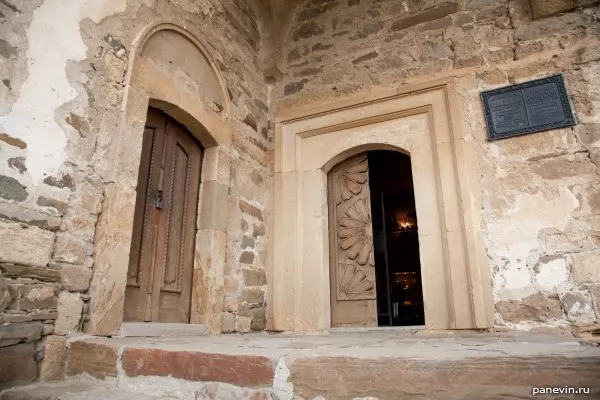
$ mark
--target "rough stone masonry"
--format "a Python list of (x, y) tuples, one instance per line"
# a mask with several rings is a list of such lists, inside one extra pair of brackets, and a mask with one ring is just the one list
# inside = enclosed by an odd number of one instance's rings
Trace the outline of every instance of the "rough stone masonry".
[(219, 171), (229, 182), (230, 212), (227, 216), (228, 236), (226, 273), (223, 296), (224, 331), (245, 331), (265, 329), (265, 272), (267, 237), (269, 162), (273, 136), (269, 91), (259, 71), (258, 49), (261, 45), (255, 6), (237, 1), (125, 1), (83, 0), (70, 3), (66, 8), (61, 0), (20, 1), (7, 0), (0, 3), (0, 239), (0, 386), (60, 378), (64, 371), (65, 340), (68, 335), (81, 331), (88, 318), (90, 296), (88, 292), (95, 265), (94, 244), (98, 219), (102, 212), (106, 186), (110, 181), (105, 162), (110, 138), (118, 127), (120, 106), (124, 93), (124, 80), (134, 38), (148, 25), (163, 20), (185, 25), (205, 42), (225, 79), (231, 106), (229, 121), (235, 131), (229, 170)]
[[(600, 300), (600, 8), (595, 0), (455, 0), (277, 0), (269, 13), (266, 0), (72, 0), (67, 8), (61, 0), (0, 0), (0, 387), (40, 380), (54, 380), (63, 376), (66, 337), (82, 330), (88, 318), (90, 282), (94, 273), (96, 227), (111, 179), (106, 165), (111, 137), (117, 132), (133, 40), (151, 23), (170, 20), (191, 31), (202, 40), (224, 78), (231, 111), (225, 119), (234, 131), (229, 170), (218, 171), (228, 183), (229, 205), (222, 303), (222, 332), (265, 330), (266, 324), (267, 261), (273, 167), (274, 116), (281, 110), (399, 87), (407, 84), (451, 77), (460, 96), (465, 139), (476, 144), (481, 175), (481, 207), (485, 220), (487, 256), (492, 273), (496, 328), (505, 329), (589, 332), (599, 328)], [(579, 122), (576, 127), (487, 143), (479, 91), (562, 72)]]

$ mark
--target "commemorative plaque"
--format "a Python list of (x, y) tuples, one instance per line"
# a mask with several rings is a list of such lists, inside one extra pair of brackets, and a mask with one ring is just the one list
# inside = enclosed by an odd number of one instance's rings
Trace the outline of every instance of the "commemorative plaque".
[(486, 121), (489, 141), (553, 129), (572, 126), (576, 123), (566, 91), (562, 75), (556, 75), (502, 88), (486, 91), (481, 93)]

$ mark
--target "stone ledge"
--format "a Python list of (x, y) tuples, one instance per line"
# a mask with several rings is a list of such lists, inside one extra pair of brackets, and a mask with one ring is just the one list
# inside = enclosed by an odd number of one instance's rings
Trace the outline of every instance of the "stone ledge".
[(326, 334), (303, 335), (262, 333), (197, 337), (143, 338), (86, 338), (77, 342), (81, 348), (80, 357), (86, 357), (86, 372), (95, 369), (97, 348), (110, 348), (111, 358), (100, 363), (115, 365), (111, 369), (115, 375), (117, 362), (123, 367), (118, 369), (119, 381), (141, 384), (152, 377), (201, 385), (215, 382), (258, 390), (269, 390), (274, 385), (293, 384), (294, 396), (310, 399), (320, 395), (329, 400), (374, 396), (380, 399), (397, 399), (419, 397), (452, 400), (495, 398), (529, 398), (532, 386), (589, 387), (593, 393), (600, 394), (600, 349), (571, 338), (552, 335), (513, 333), (429, 332), (427, 336), (418, 336), (412, 331), (377, 329), (352, 331), (333, 329)]
[(124, 321), (119, 332), (119, 336), (126, 337), (171, 337), (194, 336), (205, 336), (209, 334), (209, 329), (206, 325), (198, 324), (170, 323), (126, 322), (125, 322)]
[(123, 370), (128, 377), (146, 376), (169, 376), (190, 381), (217, 382), (249, 387), (266, 386), (272, 385), (275, 373), (274, 361), (263, 356), (208, 353), (185, 351), (171, 351), (153, 348), (127, 348), (123, 355), (122, 362)]
[(554, 15), (561, 13), (568, 12), (579, 7), (589, 7), (600, 2), (592, 0), (529, 0), (530, 7), (533, 19), (537, 19)]
[(338, 399), (348, 399), (366, 396), (384, 399), (395, 399), (411, 396), (429, 398), (438, 398), (446, 400), (481, 399), (502, 393), (507, 396), (493, 398), (528, 398), (531, 394), (531, 387), (582, 387), (600, 389), (597, 379), (600, 374), (600, 360), (594, 357), (574, 359), (563, 357), (542, 357), (530, 359), (516, 357), (467, 359), (463, 360), (414, 360), (398, 358), (311, 357), (291, 360), (287, 364), (291, 373), (290, 379), (294, 386), (294, 394), (309, 399), (319, 395), (329, 400)]
[(417, 25), (427, 22), (429, 22), (441, 19), (458, 11), (458, 5), (454, 3), (448, 3), (446, 4), (442, 4), (436, 7), (416, 13), (405, 18), (393, 22), (389, 30), (393, 32), (404, 30)]
[(0, 390), (8, 387), (27, 384), (35, 380), (38, 374), (36, 360), (36, 351), (34, 342), (32, 342), (0, 348)]
[(109, 377), (117, 377), (117, 361), (118, 347), (108, 344), (91, 340), (85, 341), (75, 341), (71, 343), (67, 351), (67, 375), (75, 375), (83, 373), (87, 373), (92, 376), (102, 379)]
[[(12, 324), (0, 326), (0, 347), (4, 347), (3, 343), (14, 341), (14, 343), (23, 342), (30, 342), (41, 339), (42, 334), (43, 324), (38, 321), (34, 322), (29, 322)], [(12, 342), (7, 344), (13, 344)]]
[(43, 282), (60, 282), (60, 269), (55, 269), (47, 267), (36, 267), (7, 263), (0, 263), (0, 269), (6, 278), (27, 278), (36, 279)]

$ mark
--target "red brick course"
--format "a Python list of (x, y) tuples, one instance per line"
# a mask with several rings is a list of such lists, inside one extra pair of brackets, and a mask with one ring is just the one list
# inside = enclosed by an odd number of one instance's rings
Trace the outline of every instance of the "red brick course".
[(272, 386), (274, 375), (274, 362), (266, 357), (246, 355), (219, 354), (182, 351), (168, 351), (160, 349), (149, 349), (127, 348), (123, 356), (122, 361), (123, 370), (128, 377), (146, 376), (170, 376), (191, 381), (220, 382), (241, 386)]

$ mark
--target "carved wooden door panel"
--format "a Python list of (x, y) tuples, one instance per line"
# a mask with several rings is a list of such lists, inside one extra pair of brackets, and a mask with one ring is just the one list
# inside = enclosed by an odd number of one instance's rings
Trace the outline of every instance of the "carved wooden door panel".
[(179, 124), (161, 112), (151, 109), (148, 114), (144, 136), (137, 192), (137, 197), (125, 302), (124, 321), (189, 322), (190, 315), (193, 263), (196, 226), (196, 218), (202, 150), (196, 140)]
[(376, 284), (373, 249), (373, 240), (367, 155), (364, 153), (350, 158), (335, 166), (329, 174), (330, 260), (332, 326), (377, 326)]

